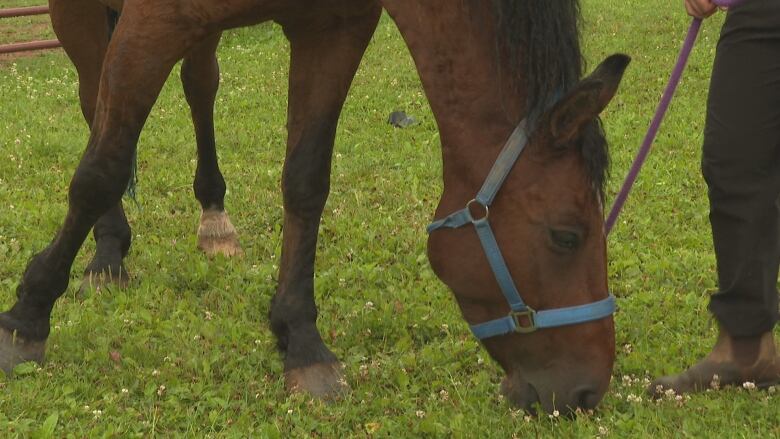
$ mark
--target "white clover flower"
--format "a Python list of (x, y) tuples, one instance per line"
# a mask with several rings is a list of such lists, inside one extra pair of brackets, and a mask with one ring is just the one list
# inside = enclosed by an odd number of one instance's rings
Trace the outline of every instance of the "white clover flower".
[(755, 390), (756, 388), (755, 382), (747, 381), (742, 384), (742, 387), (747, 390)]
[(720, 388), (720, 378), (718, 374), (714, 374), (710, 383), (710, 387), (715, 390), (721, 389)]
[(415, 413), (418, 418), (424, 418), (426, 414), (423, 410), (417, 410)]
[(627, 396), (626, 400), (630, 402), (641, 403), (642, 401), (642, 397), (640, 396), (635, 395), (632, 393)]

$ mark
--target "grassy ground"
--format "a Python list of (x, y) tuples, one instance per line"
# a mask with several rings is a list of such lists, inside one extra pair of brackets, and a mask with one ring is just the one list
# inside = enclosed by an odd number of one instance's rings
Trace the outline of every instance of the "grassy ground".
[[(284, 393), (281, 361), (275, 352), (266, 317), (275, 282), (280, 246), (281, 198), (278, 190), (285, 139), (287, 44), (273, 25), (229, 32), (220, 50), (223, 76), (216, 117), (221, 165), (229, 186), (227, 205), (247, 253), (242, 259), (210, 261), (195, 250), (194, 234), (199, 211), (190, 186), (194, 168), (194, 137), (177, 77), (170, 79), (140, 141), (140, 205), (127, 204), (135, 241), (127, 264), (135, 278), (129, 289), (78, 297), (73, 285), (55, 307), (47, 362), (42, 368), (22, 366), (16, 379), (0, 378), (0, 435), (8, 437), (185, 436), (242, 437), (448, 436), (535, 437), (780, 437), (777, 395), (738, 389), (652, 403), (642, 395), (646, 380), (679, 369), (706, 353), (716, 332), (706, 312), (707, 293), (716, 286), (704, 184), (699, 174), (699, 152), (708, 74), (721, 17), (708, 22), (653, 152), (609, 244), (611, 288), (620, 300), (616, 321), (619, 353), (611, 389), (597, 412), (570, 420), (523, 417), (498, 397), (500, 372), (470, 335), (445, 287), (432, 275), (425, 257), (425, 231), (439, 192), (440, 161), (436, 128), (409, 56), (392, 22), (385, 16), (370, 47), (345, 108), (338, 134), (331, 194), (322, 223), (316, 282), (322, 334), (345, 365), (352, 392), (342, 401), (329, 405)], [(8, 307), (27, 259), (50, 240), (65, 213), (67, 184), (88, 137), (77, 103), (75, 74), (61, 51), (0, 64), (0, 286), (0, 307)], [(643, 135), (688, 24), (678, 1), (628, 2), (584, 0), (586, 53), (590, 66), (617, 50), (634, 56), (621, 91), (604, 116), (614, 155), (609, 194), (614, 194)], [(422, 122), (406, 130), (391, 129), (385, 122), (388, 112), (402, 108)], [(75, 263), (74, 286), (93, 249), (90, 241)]]

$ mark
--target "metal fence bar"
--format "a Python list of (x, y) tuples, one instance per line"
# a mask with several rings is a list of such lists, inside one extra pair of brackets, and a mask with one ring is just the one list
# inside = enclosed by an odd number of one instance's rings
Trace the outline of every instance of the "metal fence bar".
[(49, 13), (49, 6), (33, 6), (31, 7), (22, 7), (14, 8), (0, 9), (0, 18), (7, 18), (29, 16), (36, 15), (40, 15)]
[[(5, 54), (21, 52), (56, 48), (61, 47), (61, 43), (57, 40), (40, 40), (36, 41), (21, 42), (0, 45), (0, 54)], [(23, 7), (0, 9), (0, 19), (48, 14), (49, 10), (49, 6), (33, 6), (31, 7)]]
[(39, 50), (56, 48), (61, 47), (61, 43), (57, 40), (43, 40), (39, 41), (33, 41), (0, 45), (0, 54), (4, 54), (28, 51), (32, 51)]

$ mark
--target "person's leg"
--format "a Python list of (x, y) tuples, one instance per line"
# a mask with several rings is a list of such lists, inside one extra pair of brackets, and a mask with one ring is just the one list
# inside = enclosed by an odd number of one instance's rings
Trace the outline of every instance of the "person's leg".
[(712, 296), (709, 308), (726, 331), (736, 337), (756, 336), (772, 330), (778, 319), (778, 299), (777, 284), (780, 249), (778, 238), (778, 195), (780, 191), (780, 3), (769, 0), (759, 0), (729, 15), (719, 44), (712, 78), (706, 125), (702, 169), (708, 185), (711, 208), (710, 217), (717, 260), (719, 292)]
[(729, 12), (718, 46), (710, 85), (702, 162), (702, 171), (709, 188), (710, 214), (717, 263), (719, 291), (711, 297), (710, 308), (720, 326), (720, 334), (713, 350), (705, 359), (680, 374), (661, 378), (652, 383), (650, 391), (657, 394), (659, 386), (679, 392), (699, 391), (714, 385), (741, 384), (746, 381), (768, 386), (780, 380), (780, 365), (771, 331), (778, 320), (777, 276), (780, 257), (780, 207), (777, 202), (780, 191), (780, 3), (773, 0), (753, 0)]

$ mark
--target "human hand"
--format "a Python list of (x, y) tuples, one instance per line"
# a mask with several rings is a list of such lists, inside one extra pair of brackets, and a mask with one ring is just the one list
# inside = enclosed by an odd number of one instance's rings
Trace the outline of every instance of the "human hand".
[(684, 0), (685, 6), (687, 12), (690, 16), (702, 19), (710, 16), (714, 14), (717, 10), (717, 6), (710, 0)]

